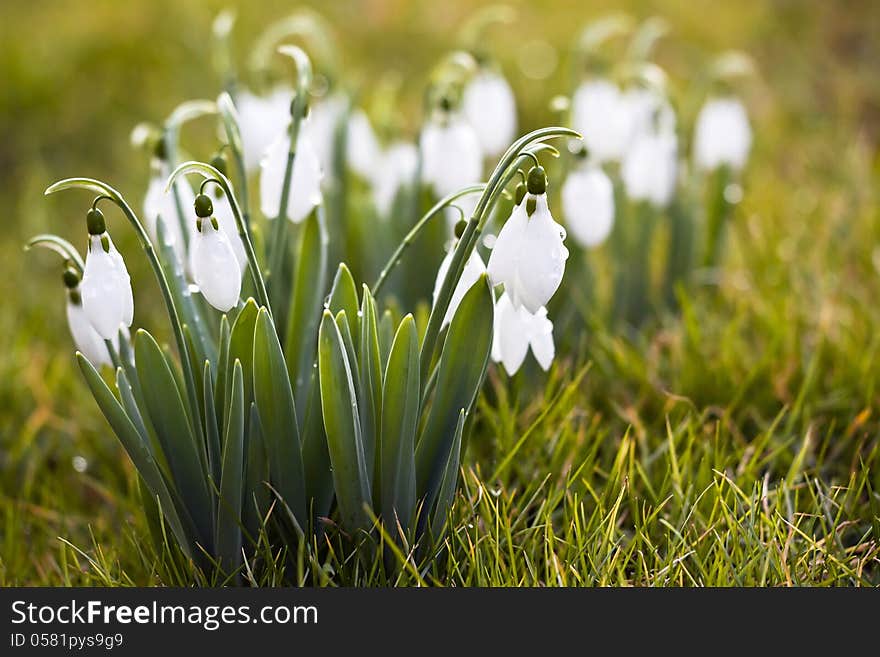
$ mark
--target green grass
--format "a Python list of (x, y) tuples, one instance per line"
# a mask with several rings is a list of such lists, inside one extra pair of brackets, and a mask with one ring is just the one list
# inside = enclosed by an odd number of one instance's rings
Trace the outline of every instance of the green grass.
[[(682, 3), (660, 2), (657, 11), (668, 16), (685, 46), (660, 53), (670, 69), (699, 55), (696, 48), (744, 47), (756, 57), (762, 74), (750, 98), (758, 137), (718, 284), (683, 295), (681, 316), (664, 316), (635, 335), (623, 335), (596, 318), (546, 376), (532, 369), (512, 380), (492, 368), (463, 460), (462, 487), (446, 538), (428, 570), (402, 569), (390, 579), (395, 584), (486, 585), (880, 585), (880, 272), (880, 170), (877, 153), (880, 77), (870, 63), (878, 61), (877, 7), (859, 2), (842, 9), (817, 3), (787, 3), (768, 20), (766, 3), (748, 2), (727, 6), (709, 26)], [(133, 470), (82, 383), (69, 348), (56, 263), (19, 250), (26, 236), (51, 228), (81, 243), (76, 229), (59, 228), (82, 207), (47, 203), (40, 196), (47, 182), (74, 174), (103, 176), (139, 201), (147, 163), (132, 155), (125, 142), (129, 127), (142, 118), (160, 118), (178, 100), (212, 93), (215, 82), (202, 72), (206, 58), (181, 40), (182, 25), (207, 25), (211, 14), (192, 1), (117, 8), (117, 3), (95, 2), (94, 11), (59, 22), (74, 2), (8, 10), (18, 33), (2, 34), (4, 79), (0, 155), (6, 173), (0, 195), (7, 211), (0, 246), (0, 334), (7, 336), (0, 360), (0, 585), (137, 585), (205, 583), (152, 549)], [(445, 14), (422, 3), (401, 19), (380, 13), (357, 26), (338, 10), (352, 52), (368, 52), (371, 67), (404, 66), (417, 80), (448, 44), (428, 26), (453, 26), (468, 3), (458, 2)], [(342, 558), (336, 537), (311, 555), (262, 555), (254, 577), (257, 583), (385, 584), (382, 564)], [(526, 127), (549, 122), (546, 100), (558, 88), (519, 81)], [(581, 4), (561, 1), (530, 30), (561, 46), (572, 25), (559, 17)], [(139, 290), (138, 322), (163, 331), (155, 289)], [(262, 15), (239, 12), (248, 35), (284, 11), (280, 5)], [(513, 63), (513, 35), (498, 46)], [(134, 263), (131, 275), (145, 281), (146, 265)], [(405, 64), (415, 35), (423, 47)], [(122, 102), (105, 90), (130, 87)], [(605, 286), (602, 255), (595, 276)], [(168, 49), (148, 47), (152, 40), (168, 41)], [(85, 458), (85, 472), (74, 469), (76, 457)], [(130, 70), (145, 71), (135, 85)]]

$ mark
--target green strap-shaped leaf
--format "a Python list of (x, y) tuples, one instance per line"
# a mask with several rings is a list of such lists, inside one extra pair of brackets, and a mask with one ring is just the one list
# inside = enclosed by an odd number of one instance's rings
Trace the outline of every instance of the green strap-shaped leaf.
[(457, 423), (452, 446), (444, 470), (436, 505), (433, 511), (433, 517), (431, 525), (432, 537), (436, 541), (441, 535), (446, 523), (449, 511), (454, 501), (459, 472), (462, 440), (466, 417), (464, 409), (462, 409)]
[(394, 338), (384, 376), (383, 397), (381, 416), (381, 512), (387, 528), (396, 528), (397, 522), (406, 531), (413, 518), (416, 500), (414, 448), (420, 408), (418, 333), (411, 313), (403, 319)]
[(417, 488), (419, 497), (424, 499), (424, 510), (428, 510), (433, 506), (453, 444), (456, 428), (461, 410), (469, 411), (478, 393), (487, 367), (493, 335), (494, 300), (485, 273), (466, 293), (453, 318), (443, 346), (437, 367), (435, 390), (428, 417), (420, 436), (416, 450)]
[(347, 319), (347, 315), (346, 311), (342, 310), (335, 315), (335, 321), (340, 332), (343, 342), (351, 371), (353, 381), (357, 383), (360, 379), (358, 359), (353, 336), (350, 330), (350, 325)]
[(207, 446), (209, 469), (214, 482), (218, 484), (220, 480), (222, 457), (222, 449), (219, 425), (213, 390), (211, 368), (210, 362), (205, 361), (203, 371), (204, 416), (205, 434)]
[(303, 408), (317, 349), (316, 330), (319, 323), (326, 282), (327, 256), (327, 237), (324, 222), (324, 206), (319, 206), (318, 211), (309, 215), (302, 225), (298, 246), (293, 284), (293, 291), (285, 340), (285, 352), (290, 378), (293, 384), (295, 401)]
[(150, 334), (143, 330), (138, 330), (135, 341), (135, 353), (137, 370), (142, 384), (144, 398), (148, 413), (171, 470), (175, 485), (186, 504), (198, 528), (200, 537), (205, 547), (210, 548), (213, 540), (212, 505), (206, 472), (203, 468), (197, 440), (192, 431), (180, 390), (163, 352)]
[(220, 326), (220, 332), (218, 352), (218, 364), (214, 384), (214, 390), (213, 395), (215, 402), (217, 422), (218, 427), (222, 427), (224, 420), (223, 411), (227, 386), (227, 367), (231, 334), (231, 328), (226, 314), (221, 317)]
[(301, 439), (304, 471), (308, 473), (306, 480), (306, 494), (307, 504), (311, 509), (312, 519), (325, 516), (329, 513), (334, 493), (333, 480), (327, 441), (322, 415), (320, 386), (316, 368), (313, 368), (310, 379)]
[(358, 313), (359, 307), (358, 295), (355, 282), (349, 269), (344, 263), (340, 263), (339, 267), (333, 281), (329, 300), (327, 307), (335, 315), (340, 311), (345, 311), (349, 325), (351, 335), (359, 335)]
[(247, 406), (253, 399), (253, 358), (254, 330), (259, 309), (256, 302), (253, 298), (249, 298), (239, 313), (232, 326), (228, 354), (226, 360), (226, 373), (225, 377), (227, 388), (224, 399), (228, 400), (231, 391), (230, 387), (232, 368), (236, 358), (241, 362), (244, 376), (244, 399)]
[(216, 543), (218, 556), (225, 571), (230, 574), (239, 567), (242, 557), (241, 511), (244, 473), (244, 441), (245, 419), (243, 373), (240, 361), (236, 360), (233, 367), (231, 403), (224, 437)]
[(176, 495), (167, 485), (153, 456), (141, 440), (137, 430), (112, 392), (96, 370), (82, 354), (77, 352), (77, 361), (96, 402), (152, 494), (160, 500), (163, 512), (180, 547), (189, 558), (193, 558), (198, 537), (195, 526), (189, 518), (182, 518), (179, 508), (186, 514), (186, 510), (176, 504), (172, 495)]
[(307, 519), (304, 474), (299, 433), (293, 394), (283, 353), (271, 318), (266, 309), (260, 308), (256, 322), (253, 352), (253, 382), (254, 398), (262, 425), (273, 486), (291, 510), (301, 526), (305, 526)]
[(381, 361), (383, 370), (387, 365), (395, 333), (393, 316), (390, 310), (386, 309), (383, 313), (378, 325), (378, 336)]
[(376, 455), (381, 453), (379, 426), (382, 404), (382, 370), (378, 339), (377, 313), (375, 301), (370, 293), (368, 286), (364, 285), (361, 309), (360, 332), (358, 349), (359, 379), (358, 395), (362, 433), (367, 471), (371, 474), (374, 506), (378, 507), (381, 499), (379, 486), (380, 480), (378, 476), (379, 462)]
[(333, 473), (334, 484), (343, 527), (349, 532), (368, 527), (370, 522), (363, 506), (370, 500), (369, 477), (366, 468), (354, 381), (343, 339), (331, 312), (325, 310), (319, 330), (319, 348), (318, 357), (322, 411)]
[(242, 515), (243, 526), (250, 541), (256, 541), (262, 524), (262, 520), (270, 506), (270, 490), (267, 484), (269, 480), (269, 466), (265, 448), (262, 426), (256, 405), (252, 403), (250, 409), (250, 416), (248, 428), (246, 435), (246, 460)]

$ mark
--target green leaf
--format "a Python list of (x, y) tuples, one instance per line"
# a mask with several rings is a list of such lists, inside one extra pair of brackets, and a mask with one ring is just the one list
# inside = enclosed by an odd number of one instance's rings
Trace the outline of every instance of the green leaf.
[(136, 334), (135, 345), (136, 368), (142, 384), (144, 399), (149, 416), (170, 467), (174, 482), (199, 529), (199, 535), (205, 547), (210, 548), (213, 536), (212, 515), (212, 502), (202, 459), (198, 451), (204, 447), (199, 445), (193, 432), (177, 382), (162, 351), (150, 334), (140, 329)]
[(227, 405), (231, 391), (230, 387), (232, 367), (236, 359), (241, 362), (244, 376), (244, 399), (247, 406), (253, 399), (253, 353), (255, 325), (259, 309), (256, 302), (253, 298), (249, 298), (239, 313), (232, 327), (228, 352), (225, 363), (226, 372), (225, 379), (227, 387), (224, 394)]
[(395, 336), (393, 315), (388, 308), (383, 313), (378, 325), (378, 333), (379, 345), (382, 367), (385, 368), (388, 362), (393, 340)]
[(380, 499), (378, 470), (380, 465), (375, 455), (381, 453), (379, 426), (382, 404), (382, 370), (379, 351), (376, 305), (368, 287), (364, 284), (361, 314), (358, 359), (358, 370), (359, 382), (358, 397), (366, 466), (373, 482), (374, 504), (378, 506)]
[(355, 283), (350, 271), (344, 263), (340, 263), (332, 285), (329, 301), (326, 307), (335, 315), (340, 311), (345, 311), (349, 324), (350, 334), (359, 335), (358, 316), (359, 304), (358, 295)]
[(363, 507), (370, 499), (369, 478), (365, 461), (354, 381), (343, 338), (331, 312), (325, 310), (319, 330), (319, 350), (318, 361), (322, 411), (333, 473), (334, 484), (343, 527), (349, 532), (369, 526), (370, 521)]
[(220, 332), (218, 354), (218, 361), (217, 372), (214, 383), (214, 391), (213, 395), (215, 402), (217, 414), (216, 416), (218, 427), (222, 426), (224, 420), (223, 411), (227, 386), (227, 368), (231, 335), (231, 331), (229, 321), (226, 314), (221, 317), (220, 326)]
[(383, 397), (381, 416), (381, 508), (386, 527), (395, 527), (398, 521), (405, 532), (414, 516), (416, 498), (414, 449), (420, 406), (418, 333), (411, 313), (403, 319), (394, 338), (384, 376)]
[(163, 512), (180, 547), (189, 558), (193, 558), (198, 538), (196, 528), (188, 517), (184, 521), (179, 512), (179, 508), (186, 514), (181, 501), (180, 507), (175, 503), (172, 491), (167, 485), (155, 460), (147, 447), (141, 440), (137, 430), (118, 401), (100, 375), (91, 364), (81, 353), (77, 352), (77, 361), (91, 391), (102, 412), (152, 494), (160, 500)]
[(294, 398), (300, 405), (304, 403), (317, 351), (316, 331), (320, 317), (326, 282), (327, 256), (327, 238), (323, 215), (323, 208), (319, 207), (318, 211), (310, 214), (303, 223), (297, 248), (295, 271), (293, 281), (293, 290), (285, 341), (285, 351), (289, 374), (294, 386)]
[(203, 378), (204, 409), (205, 437), (206, 437), (209, 469), (215, 483), (220, 481), (222, 457), (222, 452), (219, 425), (211, 380), (211, 365), (207, 360), (204, 365)]
[(444, 470), (436, 505), (433, 511), (433, 519), (431, 525), (432, 539), (437, 540), (441, 535), (446, 523), (449, 511), (454, 501), (459, 472), (462, 440), (466, 416), (464, 410), (461, 410), (457, 424), (453, 441)]
[(229, 574), (239, 568), (241, 561), (242, 534), (241, 529), (241, 514), (244, 468), (243, 464), (245, 419), (243, 373), (240, 361), (236, 360), (233, 367), (232, 388), (231, 400), (224, 438), (216, 543), (218, 556), (225, 571)]
[(302, 454), (304, 471), (308, 473), (306, 480), (306, 494), (307, 504), (311, 507), (312, 519), (325, 516), (329, 513), (334, 493), (333, 480), (327, 441), (322, 415), (320, 386), (317, 368), (312, 368), (302, 432)]
[(254, 398), (262, 425), (273, 486), (292, 511), (299, 524), (303, 527), (307, 518), (303, 464), (297, 418), (292, 390), (283, 353), (272, 320), (265, 308), (259, 310), (255, 326), (253, 354), (253, 382)]
[(453, 317), (442, 349), (437, 367), (435, 390), (429, 413), (417, 446), (416, 457), (418, 495), (425, 498), (425, 510), (430, 509), (435, 500), (452, 447), (460, 412), (469, 411), (479, 391), (488, 363), (493, 334), (494, 299), (485, 274), (467, 292)]
[(270, 506), (270, 490), (267, 485), (269, 478), (269, 465), (266, 453), (262, 427), (256, 405), (252, 403), (250, 407), (250, 416), (248, 428), (246, 435), (246, 468), (243, 500), (242, 519), (245, 531), (251, 541), (256, 541), (264, 518)]

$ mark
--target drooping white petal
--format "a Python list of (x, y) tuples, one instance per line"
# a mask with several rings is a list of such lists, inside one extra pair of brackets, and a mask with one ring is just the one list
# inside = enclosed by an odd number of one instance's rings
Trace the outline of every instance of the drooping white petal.
[(567, 225), (577, 242), (585, 247), (592, 247), (602, 243), (609, 235), (613, 226), (615, 210), (613, 187), (611, 180), (600, 167), (586, 163), (570, 173), (562, 186), (561, 195), (563, 211)]
[[(100, 368), (103, 364), (112, 365), (110, 356), (103, 339), (97, 332), (89, 321), (81, 304), (76, 304), (68, 300), (66, 312), (70, 332), (77, 350), (81, 352), (96, 368)], [(114, 337), (114, 345), (118, 346), (118, 337)]]
[(484, 69), (475, 75), (465, 88), (463, 99), (463, 107), (466, 118), (475, 129), (485, 156), (492, 157), (500, 155), (513, 142), (517, 123), (515, 98), (513, 92), (505, 78), (497, 72)]
[(232, 247), (223, 230), (215, 230), (208, 219), (202, 220), (202, 231), (195, 234), (192, 253), (192, 265), (194, 279), (206, 300), (214, 307), (222, 312), (226, 312), (237, 305), (241, 288), (241, 272)]
[(547, 317), (547, 313), (546, 308), (542, 307), (529, 321), (529, 343), (533, 354), (536, 360), (544, 371), (548, 370), (555, 356), (555, 346), (552, 333), (553, 329), (553, 323)]
[(561, 283), (567, 258), (569, 253), (563, 242), (566, 235), (565, 229), (554, 221), (548, 207), (546, 193), (536, 196), (536, 209), (528, 221), (522, 235), (522, 243), (516, 270), (516, 280), (511, 300), (516, 305), (522, 304), (529, 312), (534, 314), (549, 301)]
[[(161, 216), (165, 241), (171, 245), (180, 263), (186, 262), (186, 242), (181, 227), (180, 212), (183, 212), (188, 237), (192, 236), (193, 226), (190, 216), (195, 197), (194, 193), (188, 182), (182, 177), (176, 181), (173, 188), (165, 193), (166, 181), (171, 172), (165, 163), (154, 165), (144, 202), (144, 216), (147, 229), (152, 239), (158, 241), (158, 221)], [(177, 198), (181, 209), (178, 210)]]
[(349, 166), (355, 173), (365, 179), (369, 179), (374, 172), (379, 160), (381, 151), (375, 134), (366, 113), (360, 109), (355, 109), (349, 117), (346, 147), (346, 159)]
[(212, 194), (213, 200), (214, 215), (218, 222), (220, 230), (224, 232), (234, 252), (240, 268), (243, 272), (246, 267), (247, 261), (244, 245), (240, 236), (231, 205), (226, 195), (222, 191), (218, 194)]
[(340, 93), (334, 93), (314, 103), (309, 113), (307, 121), (303, 125), (302, 129), (308, 132), (311, 141), (325, 177), (334, 174), (334, 156), (337, 133), (347, 106), (347, 99)]
[(101, 236), (90, 236), (90, 249), (87, 254), (80, 290), (85, 315), (98, 334), (105, 339), (112, 339), (117, 335), (121, 324), (130, 326), (133, 313), (133, 300), (130, 281), (121, 258), (106, 233), (102, 234), (109, 242), (109, 252), (105, 252), (101, 243)]
[[(486, 272), (486, 267), (478, 253), (474, 250), (466, 263), (461, 276), (453, 293), (441, 327), (447, 325), (452, 319), (466, 293), (479, 279), (482, 274)], [(454, 246), (449, 251), (439, 267), (433, 293), (433, 299), (435, 303), (450, 266), (454, 252)]]
[(676, 125), (676, 118), (674, 110), (665, 96), (655, 88), (639, 87), (632, 87), (623, 92), (622, 102), (628, 114), (630, 123), (629, 134), (630, 142), (640, 135), (649, 132), (674, 133)]
[(246, 90), (242, 91), (236, 95), (235, 102), (239, 117), (239, 125), (243, 145), (245, 166), (248, 171), (256, 170), (266, 150), (283, 132), (290, 120), (290, 106), (293, 96), (292, 90), (285, 87), (278, 87), (265, 96), (258, 96)]
[(487, 267), (489, 277), (493, 286), (504, 284), (506, 288), (512, 285), (516, 275), (516, 269), (522, 244), (522, 239), (528, 220), (524, 201), (513, 209), (511, 215), (502, 227), (494, 243)]
[(434, 120), (428, 123), (423, 130), (421, 137), (422, 160), (422, 173), (424, 181), (433, 187), (436, 196), (443, 197), (469, 185), (479, 182), (482, 172), (482, 152), (478, 138), (472, 126), (458, 114), (453, 114), (444, 121)]
[(598, 162), (617, 161), (623, 157), (631, 137), (632, 125), (631, 109), (618, 86), (608, 80), (597, 79), (583, 82), (575, 92), (572, 101), (572, 110), (573, 128), (583, 136), (584, 142), (591, 156)]
[(529, 347), (529, 335), (527, 323), (523, 321), (523, 316), (519, 309), (515, 308), (506, 291), (496, 302), (494, 317), (494, 335), (492, 351), (492, 358), (497, 362), (501, 362), (509, 375), (515, 374), (523, 363)]
[(752, 133), (745, 107), (738, 99), (731, 97), (709, 99), (702, 108), (697, 119), (694, 138), (694, 156), (697, 166), (705, 170), (711, 170), (726, 164), (737, 171), (744, 167), (751, 147)]
[[(295, 223), (301, 222), (322, 200), (321, 184), (322, 176), (320, 163), (312, 145), (307, 131), (301, 131), (298, 139), (291, 179), (290, 191), (285, 216)], [(280, 215), (280, 205), (290, 142), (290, 138), (285, 134), (282, 138), (275, 141), (269, 148), (261, 164), (260, 188), (261, 210), (266, 217), (272, 219)]]
[(644, 133), (637, 138), (629, 150), (622, 164), (621, 175), (627, 195), (634, 200), (646, 201), (659, 208), (667, 207), (673, 197), (677, 179), (678, 160), (677, 155), (677, 141), (675, 133)]
[(414, 145), (406, 142), (399, 141), (393, 143), (382, 153), (379, 165), (372, 176), (374, 202), (381, 218), (387, 218), (392, 210), (393, 204), (400, 188), (413, 182), (418, 164), (418, 151)]

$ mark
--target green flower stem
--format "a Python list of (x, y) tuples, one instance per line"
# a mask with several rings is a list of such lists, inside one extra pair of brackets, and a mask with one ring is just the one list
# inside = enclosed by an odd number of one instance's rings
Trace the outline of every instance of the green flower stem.
[(66, 240), (55, 235), (49, 234), (40, 234), (30, 239), (25, 246), (26, 251), (34, 247), (39, 246), (53, 251), (70, 262), (82, 277), (84, 269), (84, 264), (80, 255), (74, 246)]
[(404, 253), (415, 240), (431, 219), (459, 198), (474, 193), (483, 191), (486, 186), (485, 182), (467, 187), (445, 197), (436, 203), (413, 227), (402, 240), (381, 271), (371, 290), (373, 297), (377, 296), (388, 277), (400, 261)]
[(725, 190), (731, 179), (731, 169), (727, 166), (722, 166), (712, 174), (709, 184), (709, 194), (706, 218), (706, 242), (703, 263), (704, 268), (714, 268), (718, 266), (726, 224), (731, 212), (732, 206), (724, 197)]
[(272, 233), (271, 255), (268, 273), (271, 288), (277, 292), (281, 274), (288, 220), (286, 215), (290, 196), (290, 187), (295, 157), (295, 151), (296, 143), (293, 136), (293, 127), (291, 133), (291, 146), (288, 153), (280, 201), (279, 212), (275, 218)]
[(531, 132), (517, 140), (504, 154), (493, 172), (463, 233), (454, 252), (453, 257), (430, 314), (420, 353), (420, 362), (423, 387), (430, 374), (430, 367), (443, 319), (447, 311), (455, 288), (462, 274), (467, 261), (476, 246), (479, 235), (489, 217), (491, 209), (505, 187), (516, 174), (516, 170), (521, 163), (531, 159), (532, 155), (524, 155), (523, 151), (532, 144), (539, 144), (545, 140), (560, 136), (581, 137), (578, 133), (568, 128), (560, 127), (548, 127)]
[[(195, 414), (200, 407), (187, 346), (179, 314), (174, 302), (170, 286), (151, 240), (146, 230), (131, 208), (118, 191), (103, 182), (86, 178), (74, 178), (60, 181), (52, 185), (45, 191), (46, 195), (66, 189), (75, 188), (83, 188), (104, 195), (118, 206), (134, 229), (157, 279), (174, 333), (180, 357), (190, 409)], [(194, 416), (190, 420), (197, 436), (203, 437), (202, 425)]]

